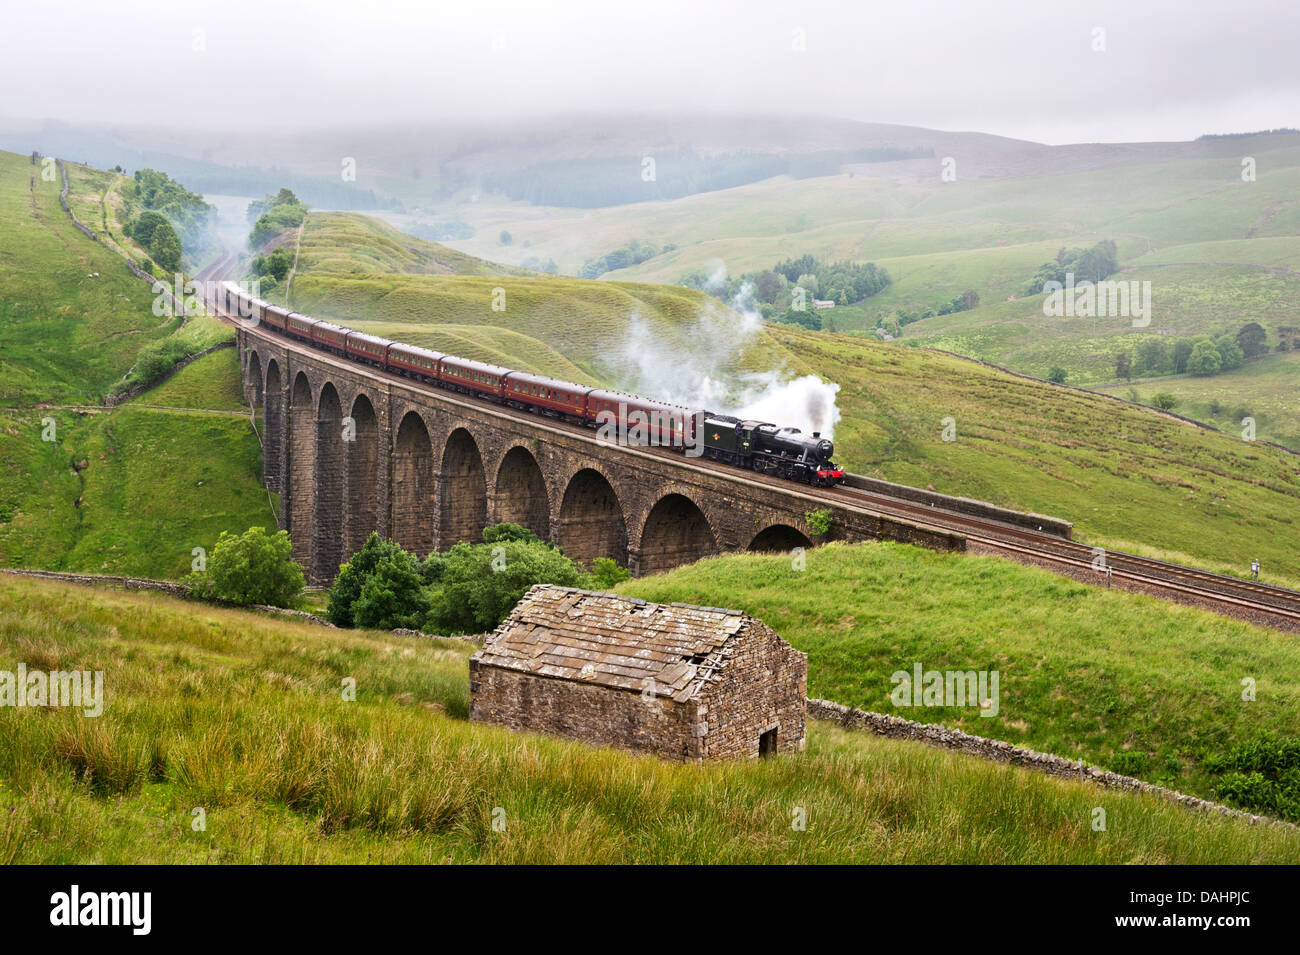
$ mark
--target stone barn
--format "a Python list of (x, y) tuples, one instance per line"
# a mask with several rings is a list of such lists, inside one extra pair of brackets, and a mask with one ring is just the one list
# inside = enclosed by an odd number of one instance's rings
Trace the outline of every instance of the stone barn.
[(539, 731), (683, 761), (745, 758), (804, 749), (807, 659), (762, 622), (732, 610), (676, 604), (662, 605), (622, 596), (548, 585), (535, 585), (470, 661), (470, 719), (520, 730)]

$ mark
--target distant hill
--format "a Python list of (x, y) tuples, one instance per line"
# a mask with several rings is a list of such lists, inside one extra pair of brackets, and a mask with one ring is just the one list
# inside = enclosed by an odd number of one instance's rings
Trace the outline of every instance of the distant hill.
[[(398, 270), (404, 257), (396, 255), (389, 271), (356, 273), (305, 268), (293, 282), (293, 307), (393, 337), (591, 384), (627, 385), (630, 373), (650, 367), (644, 393), (661, 396), (675, 383), (674, 365), (698, 370), (697, 358), (722, 342), (709, 373), (724, 381), (741, 382), (746, 374), (773, 373), (764, 382), (811, 373), (838, 384), (843, 419), (836, 428), (837, 457), (851, 470), (1074, 520), (1077, 536), (1093, 544), (1160, 555), (1242, 574), (1256, 556), (1280, 579), (1300, 583), (1300, 555), (1290, 542), (1300, 493), (1300, 458), (1235, 436), (1206, 431), (1151, 410), (1085, 392), (1012, 376), (952, 355), (880, 342), (856, 335), (813, 332), (786, 325), (756, 325), (699, 292), (674, 286), (550, 277), (413, 274)], [(372, 248), (390, 231), (364, 216), (350, 216), (342, 229), (334, 219), (309, 217), (304, 242), (314, 233), (320, 263), (374, 262)], [(952, 416), (957, 423), (957, 441), (943, 442), (941, 419)], [(492, 310), (492, 293), (504, 289), (506, 310)]]

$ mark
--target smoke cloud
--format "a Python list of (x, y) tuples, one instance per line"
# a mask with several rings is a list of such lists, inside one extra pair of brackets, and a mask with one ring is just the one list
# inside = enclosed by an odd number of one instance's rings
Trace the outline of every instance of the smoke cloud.
[(633, 316), (618, 363), (619, 387), (629, 392), (697, 409), (798, 428), (807, 433), (817, 431), (830, 440), (842, 414), (836, 403), (840, 386), (809, 374), (798, 376), (785, 367), (762, 372), (735, 372), (736, 363), (761, 330), (761, 317), (753, 306), (752, 286), (746, 284), (738, 291), (729, 308), (711, 302), (671, 341), (664, 341), (639, 314)]

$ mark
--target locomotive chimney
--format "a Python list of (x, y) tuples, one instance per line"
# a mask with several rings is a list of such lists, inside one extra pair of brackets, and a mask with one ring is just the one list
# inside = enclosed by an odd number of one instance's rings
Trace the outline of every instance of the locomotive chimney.
[(815, 439), (819, 439), (820, 437), (820, 432), (814, 431), (811, 436)]

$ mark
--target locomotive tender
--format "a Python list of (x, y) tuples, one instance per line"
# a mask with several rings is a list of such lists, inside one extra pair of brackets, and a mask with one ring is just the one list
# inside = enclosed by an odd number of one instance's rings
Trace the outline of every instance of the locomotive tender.
[(828, 488), (842, 481), (845, 473), (833, 460), (833, 443), (816, 433), (805, 435), (799, 429), (732, 417), (517, 371), (398, 342), (309, 317), (260, 300), (230, 281), (211, 289), (212, 304), (227, 313), (253, 319), (277, 333), (338, 356), (453, 391), (589, 427), (616, 426), (618, 435), (637, 435), (633, 444), (671, 447), (751, 470)]

